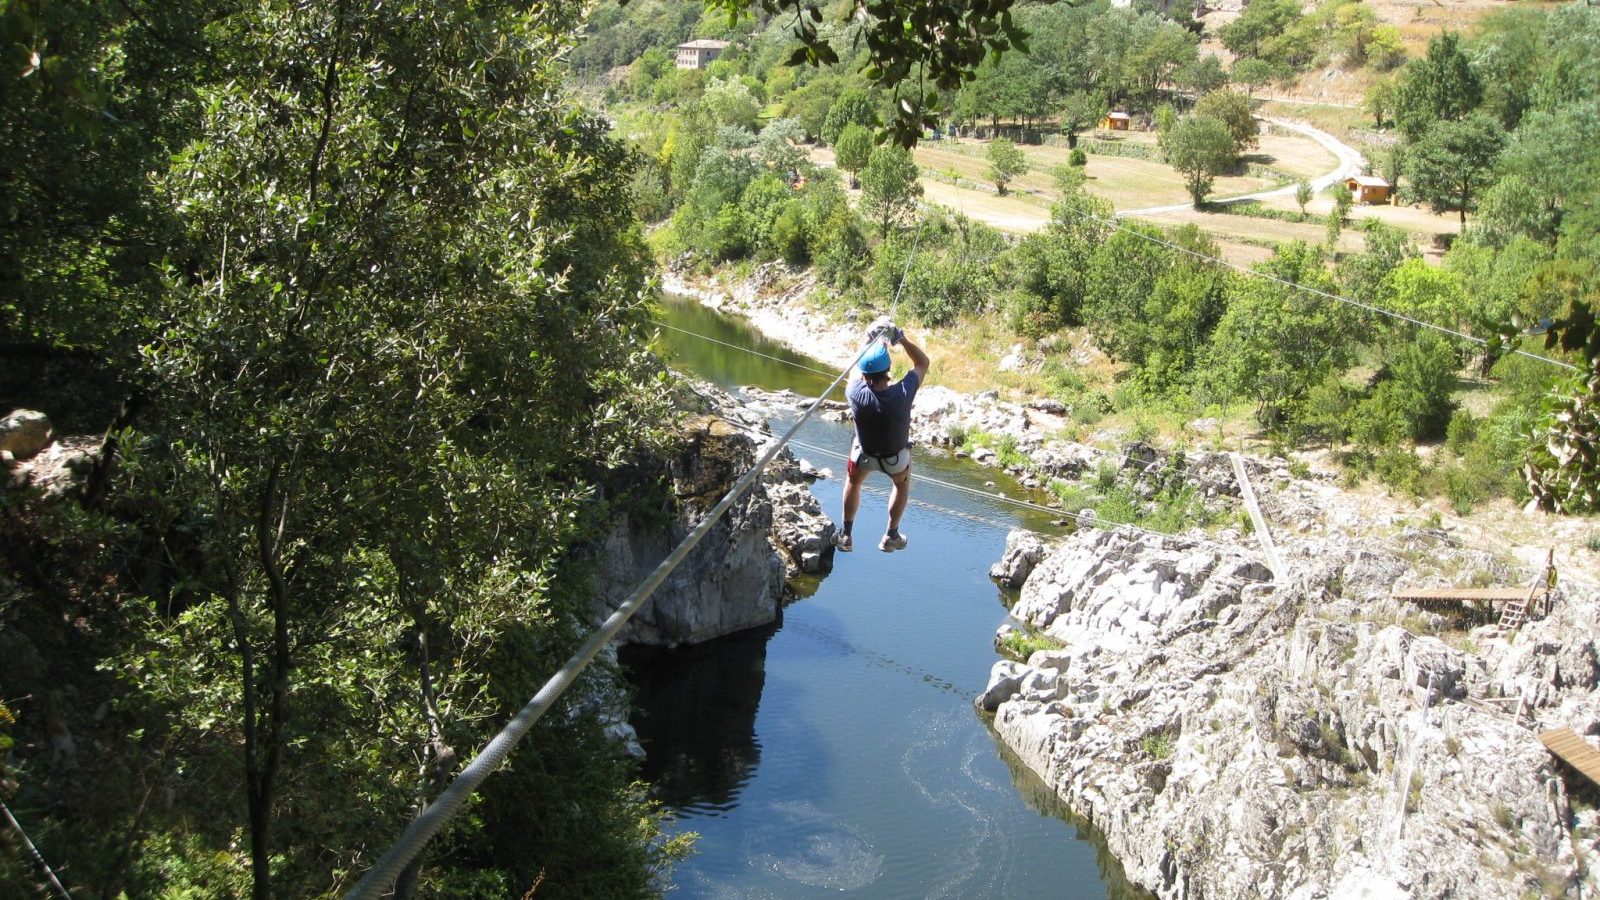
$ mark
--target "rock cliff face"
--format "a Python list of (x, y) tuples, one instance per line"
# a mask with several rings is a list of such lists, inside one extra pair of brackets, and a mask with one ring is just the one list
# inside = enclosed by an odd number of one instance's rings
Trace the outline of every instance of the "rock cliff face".
[[(660, 646), (690, 645), (775, 621), (787, 575), (825, 570), (833, 527), (806, 486), (808, 476), (786, 450), (733, 506), (655, 592), (619, 635), (619, 642)], [(676, 455), (668, 462), (671, 492), (665, 517), (625, 518), (615, 523), (598, 548), (597, 613), (608, 616), (705, 516), (766, 449), (751, 433), (761, 428), (761, 419), (730, 396), (707, 385), (697, 385), (698, 403), (708, 411), (687, 419)]]
[(1227, 545), (1089, 530), (1056, 547), (1028, 576), (1012, 615), (1064, 646), (996, 666), (979, 706), (994, 712), (994, 729), (1065, 801), (1100, 827), (1131, 878), (1164, 898), (1245, 897), (1332, 897), (1501, 898), (1596, 890), (1596, 813), (1571, 811), (1564, 774), (1534, 736), (1538, 730), (1568, 725), (1581, 734), (1600, 734), (1595, 593), (1590, 587), (1564, 589), (1550, 617), (1502, 637), (1491, 626), (1466, 631), (1387, 600), (1388, 589), (1409, 567), (1404, 559), (1330, 539), (1303, 544), (1289, 562), (1289, 576), (1273, 585), (1265, 568)]

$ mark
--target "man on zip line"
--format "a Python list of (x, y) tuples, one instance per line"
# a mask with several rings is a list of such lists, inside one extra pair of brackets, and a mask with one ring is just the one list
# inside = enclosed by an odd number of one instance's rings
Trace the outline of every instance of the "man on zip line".
[[(867, 339), (872, 345), (859, 360), (859, 374), (852, 378), (846, 390), (855, 425), (855, 433), (846, 467), (847, 476), (843, 494), (843, 527), (834, 540), (839, 551), (853, 550), (852, 526), (860, 502), (861, 486), (875, 468), (889, 476), (893, 484), (887, 528), (878, 548), (887, 553), (906, 548), (908, 539), (899, 532), (900, 520), (908, 502), (911, 458), (909, 435), (911, 409), (917, 391), (924, 380), (930, 364), (929, 357), (886, 317), (879, 317), (868, 330)], [(890, 384), (891, 345), (900, 345), (910, 358), (912, 369), (900, 381)]]

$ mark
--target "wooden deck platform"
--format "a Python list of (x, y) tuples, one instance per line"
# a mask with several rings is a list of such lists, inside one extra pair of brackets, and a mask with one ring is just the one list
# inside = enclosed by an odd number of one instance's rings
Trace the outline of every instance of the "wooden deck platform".
[(1547, 749), (1594, 783), (1600, 784), (1600, 752), (1569, 728), (1561, 728), (1550, 731), (1542, 732), (1537, 736)]
[[(1420, 602), (1482, 601), (1490, 602), (1507, 602), (1530, 600), (1530, 589), (1526, 588), (1404, 588), (1393, 590), (1390, 595), (1393, 599)], [(1532, 592), (1531, 599), (1537, 599), (1546, 589), (1541, 586)]]

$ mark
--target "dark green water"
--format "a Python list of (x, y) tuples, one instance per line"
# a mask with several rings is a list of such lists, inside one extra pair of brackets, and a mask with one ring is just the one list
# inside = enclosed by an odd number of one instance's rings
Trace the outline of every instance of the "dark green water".
[[(911, 539), (908, 550), (886, 555), (874, 549), (886, 515), (886, 477), (870, 481), (857, 524), (858, 550), (838, 555), (833, 573), (805, 585), (777, 626), (733, 636), (685, 651), (626, 654), (624, 660), (638, 688), (634, 721), (647, 752), (646, 773), (684, 830), (699, 833), (698, 853), (675, 871), (676, 896), (690, 898), (810, 898), (846, 894), (866, 898), (1135, 897), (1095, 836), (1000, 746), (971, 706), (995, 660), (991, 635), (1006, 616), (1001, 597), (985, 573), (1002, 552), (1007, 526), (1049, 528), (1047, 516), (925, 483), (917, 484), (901, 530)], [(830, 378), (664, 329), (659, 347), (676, 367), (733, 389), (747, 384), (816, 395)], [(682, 329), (823, 370), (830, 367), (786, 351), (742, 326), (691, 303), (669, 303), (663, 320)], [(919, 448), (915, 471), (974, 488), (996, 479), (995, 472)], [(841, 453), (849, 446), (848, 424), (812, 421), (798, 440)], [(839, 519), (839, 482), (831, 479), (814, 487), (830, 516)], [(813, 450), (795, 450), (816, 465), (842, 473), (842, 463)], [(947, 509), (915, 505), (919, 498)]]

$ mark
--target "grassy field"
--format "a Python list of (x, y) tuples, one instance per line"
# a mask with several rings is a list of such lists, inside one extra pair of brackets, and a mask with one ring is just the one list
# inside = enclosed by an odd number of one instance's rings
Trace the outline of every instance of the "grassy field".
[[(1361, 109), (1338, 106), (1268, 101), (1257, 107), (1257, 114), (1265, 117), (1297, 120), (1302, 121), (1343, 140), (1349, 139), (1354, 131), (1361, 129), (1371, 129), (1373, 122), (1372, 117)], [(1361, 102), (1358, 96), (1356, 102)]]
[[(959, 209), (976, 218), (983, 218), (1006, 230), (1027, 230), (1026, 222), (1049, 219), (1028, 207), (1046, 211), (1056, 195), (1052, 170), (1069, 162), (1070, 150), (1061, 146), (1022, 146), (1030, 168), (1010, 183), (1008, 197), (994, 195), (984, 141), (956, 140), (918, 145), (914, 158), (927, 175), (923, 183), (930, 199)], [(1183, 203), (1189, 199), (1180, 174), (1157, 160), (1090, 153), (1085, 171), (1088, 191), (1112, 202), (1121, 210)], [(1309, 177), (1326, 171), (1336, 162), (1333, 156), (1310, 139), (1290, 134), (1267, 134), (1247, 160), (1294, 177)], [(1215, 183), (1212, 196), (1225, 197), (1268, 189), (1283, 183), (1254, 175), (1221, 176)], [(1155, 151), (1155, 135), (1146, 131), (1096, 137)]]

